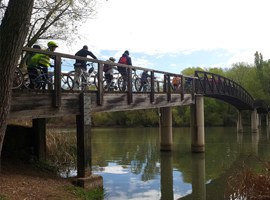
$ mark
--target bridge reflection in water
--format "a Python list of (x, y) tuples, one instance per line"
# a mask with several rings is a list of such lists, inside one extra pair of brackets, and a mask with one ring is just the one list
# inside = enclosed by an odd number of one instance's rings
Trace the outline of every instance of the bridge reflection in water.
[[(232, 175), (239, 169), (243, 169), (243, 162), (253, 169), (258, 169), (259, 159), (264, 160), (269, 158), (269, 140), (267, 140), (267, 133), (265, 127), (259, 133), (251, 133), (257, 136), (252, 138), (250, 130), (243, 133), (238, 133), (235, 127), (206, 127), (206, 153), (194, 154), (190, 153), (190, 136), (188, 128), (174, 128), (173, 132), (175, 144), (172, 151), (159, 151), (159, 137), (157, 133), (158, 128), (139, 128), (119, 129), (118, 131), (114, 129), (94, 129), (93, 143), (94, 147), (92, 151), (96, 152), (93, 163), (95, 172), (104, 177), (104, 187), (108, 195), (108, 199), (132, 199), (136, 197), (139, 199), (163, 199), (167, 200), (180, 199), (199, 199), (204, 200), (219, 199), (223, 199), (227, 186), (227, 182)], [(107, 149), (104, 149), (104, 145), (107, 145)]]
[[(45, 118), (58, 117), (69, 115), (76, 115), (77, 130), (78, 168), (78, 185), (85, 187), (87, 181), (91, 180), (91, 145), (86, 138), (91, 138), (91, 114), (94, 112), (109, 112), (131, 110), (157, 108), (159, 109), (160, 123), (160, 150), (165, 151), (171, 151), (173, 142), (172, 139), (172, 106), (191, 106), (191, 152), (205, 152), (204, 131), (204, 109), (203, 96), (219, 99), (231, 104), (238, 109), (238, 120), (237, 125), (239, 132), (243, 131), (241, 111), (246, 110), (251, 110), (251, 127), (253, 132), (257, 132), (262, 113), (268, 117), (268, 106), (261, 101), (255, 101), (247, 91), (238, 84), (231, 80), (216, 74), (205, 72), (196, 71), (193, 77), (150, 69), (146, 69), (150, 72), (150, 83), (151, 89), (147, 92), (134, 92), (134, 82), (132, 79), (132, 70), (144, 71), (145, 68), (114, 63), (118, 66), (126, 67), (128, 72), (127, 83), (127, 90), (123, 91), (111, 92), (105, 91), (103, 85), (103, 64), (112, 64), (104, 61), (57, 53), (28, 48), (24, 48), (24, 50), (34, 52), (48, 54), (55, 57), (54, 70), (55, 79), (53, 88), (47, 91), (25, 90), (14, 90), (12, 96), (11, 110), (8, 119), (33, 119), (33, 128), (38, 136), (36, 142), (38, 147), (36, 153), (39, 160), (45, 159), (46, 139)], [(74, 60), (79, 59), (92, 62), (97, 64), (97, 89), (86, 91), (63, 91), (61, 87), (62, 58)], [(181, 79), (179, 89), (175, 91), (171, 88), (172, 77), (177, 76)], [(155, 77), (161, 77), (162, 81), (157, 81)]]

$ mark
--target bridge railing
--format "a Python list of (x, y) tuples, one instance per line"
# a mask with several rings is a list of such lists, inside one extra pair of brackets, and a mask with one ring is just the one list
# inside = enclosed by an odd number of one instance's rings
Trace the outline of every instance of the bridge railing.
[[(160, 93), (167, 93), (167, 101), (171, 100), (172, 95), (179, 94), (182, 101), (185, 94), (191, 94), (194, 99), (195, 91), (195, 81), (196, 77), (190, 77), (164, 71), (157, 70), (134, 66), (124, 65), (126, 64), (113, 63), (115, 67), (119, 66), (127, 68), (127, 89), (123, 92), (127, 94), (127, 103), (130, 104), (133, 102), (134, 88), (134, 79), (132, 73), (133, 70), (136, 70), (137, 74), (138, 74), (146, 70), (150, 73), (150, 91), (148, 91), (151, 103), (155, 101), (155, 94)], [(27, 52), (47, 54), (54, 59), (54, 85), (53, 89), (54, 97), (54, 107), (61, 107), (61, 96), (62, 92), (61, 85), (61, 74), (63, 66), (62, 65), (64, 60), (71, 65), (73, 71), (73, 64), (75, 63), (75, 59), (84, 60), (90, 62), (95, 63), (96, 67), (97, 75), (98, 79), (97, 84), (97, 89), (86, 91), (85, 92), (97, 92), (97, 103), (102, 106), (103, 102), (103, 96), (106, 92), (103, 87), (103, 65), (106, 64), (112, 65), (111, 62), (88, 58), (71, 55), (63, 53), (51, 52), (27, 47), (23, 47), (23, 51)], [(172, 83), (172, 79), (176, 76), (180, 78), (179, 86), (175, 89)], [(121, 92), (120, 90), (116, 92)]]
[(252, 96), (241, 86), (235, 82), (223, 76), (208, 72), (202, 71), (195, 71), (195, 77), (197, 77), (198, 78), (196, 84), (196, 93), (200, 93), (206, 95), (213, 96), (217, 96), (221, 95), (229, 97), (234, 97), (232, 98), (238, 99), (244, 102), (252, 108), (253, 106), (254, 100)]

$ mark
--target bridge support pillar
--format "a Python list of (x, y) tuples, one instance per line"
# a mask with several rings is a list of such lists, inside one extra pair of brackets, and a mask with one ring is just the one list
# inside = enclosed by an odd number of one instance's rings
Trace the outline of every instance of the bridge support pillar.
[(258, 116), (256, 109), (254, 109), (251, 114), (251, 131), (254, 132), (258, 132), (258, 118), (257, 120)]
[(32, 126), (34, 133), (35, 142), (34, 143), (34, 153), (38, 160), (41, 161), (45, 161), (46, 159), (46, 119), (44, 118), (40, 118), (42, 119), (33, 119), (32, 122)]
[(258, 114), (258, 118), (257, 116), (258, 122), (257, 121), (258, 124), (258, 128), (260, 129), (262, 125), (262, 114)]
[(87, 188), (90, 189), (99, 187), (103, 187), (103, 180), (101, 176), (96, 175), (92, 175), (91, 164), (91, 108), (91, 98), (89, 94), (85, 93), (81, 93), (80, 100), (80, 115), (76, 115), (77, 131), (77, 179), (75, 182), (75, 184), (81, 187)]
[(160, 150), (163, 151), (171, 151), (172, 149), (172, 114), (171, 107), (162, 107), (159, 112), (160, 112), (159, 126), (160, 140)]
[(192, 138), (191, 145), (191, 151), (195, 153), (205, 152), (205, 147), (204, 128), (204, 103), (203, 96), (201, 95), (196, 95), (195, 100), (195, 104), (191, 105), (191, 140)]
[(241, 133), (242, 132), (243, 132), (242, 118), (242, 114), (241, 111), (238, 110), (238, 114), (237, 125), (237, 131)]

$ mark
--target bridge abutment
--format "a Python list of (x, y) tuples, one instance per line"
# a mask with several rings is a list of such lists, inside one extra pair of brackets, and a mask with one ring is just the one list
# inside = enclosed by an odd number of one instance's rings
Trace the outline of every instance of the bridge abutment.
[(160, 150), (163, 151), (171, 151), (172, 149), (172, 142), (173, 144), (172, 137), (172, 112), (171, 107), (161, 107), (159, 110), (159, 115), (160, 113), (159, 120), (159, 125), (160, 143)]
[(195, 104), (193, 104), (190, 106), (191, 110), (191, 141), (191, 150), (193, 153), (197, 153), (204, 152), (205, 150), (204, 122), (204, 104), (203, 95), (196, 95), (195, 100)]

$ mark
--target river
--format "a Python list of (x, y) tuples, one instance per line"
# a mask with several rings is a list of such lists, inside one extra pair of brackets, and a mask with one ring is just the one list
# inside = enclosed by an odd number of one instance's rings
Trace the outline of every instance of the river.
[(270, 154), (269, 133), (268, 128), (263, 128), (257, 133), (251, 133), (250, 128), (244, 128), (244, 133), (238, 133), (235, 127), (213, 127), (209, 128), (205, 128), (205, 153), (191, 153), (191, 140), (189, 128), (173, 128), (173, 148), (172, 152), (161, 152), (159, 148), (159, 128), (136, 128), (92, 129), (92, 161), (93, 173), (102, 176), (106, 199), (113, 200), (150, 200), (164, 200), (185, 199), (211, 200), (224, 199), (224, 193), (226, 189), (228, 177), (236, 170), (242, 167), (243, 163), (255, 169), (259, 167), (262, 161), (266, 161)]

